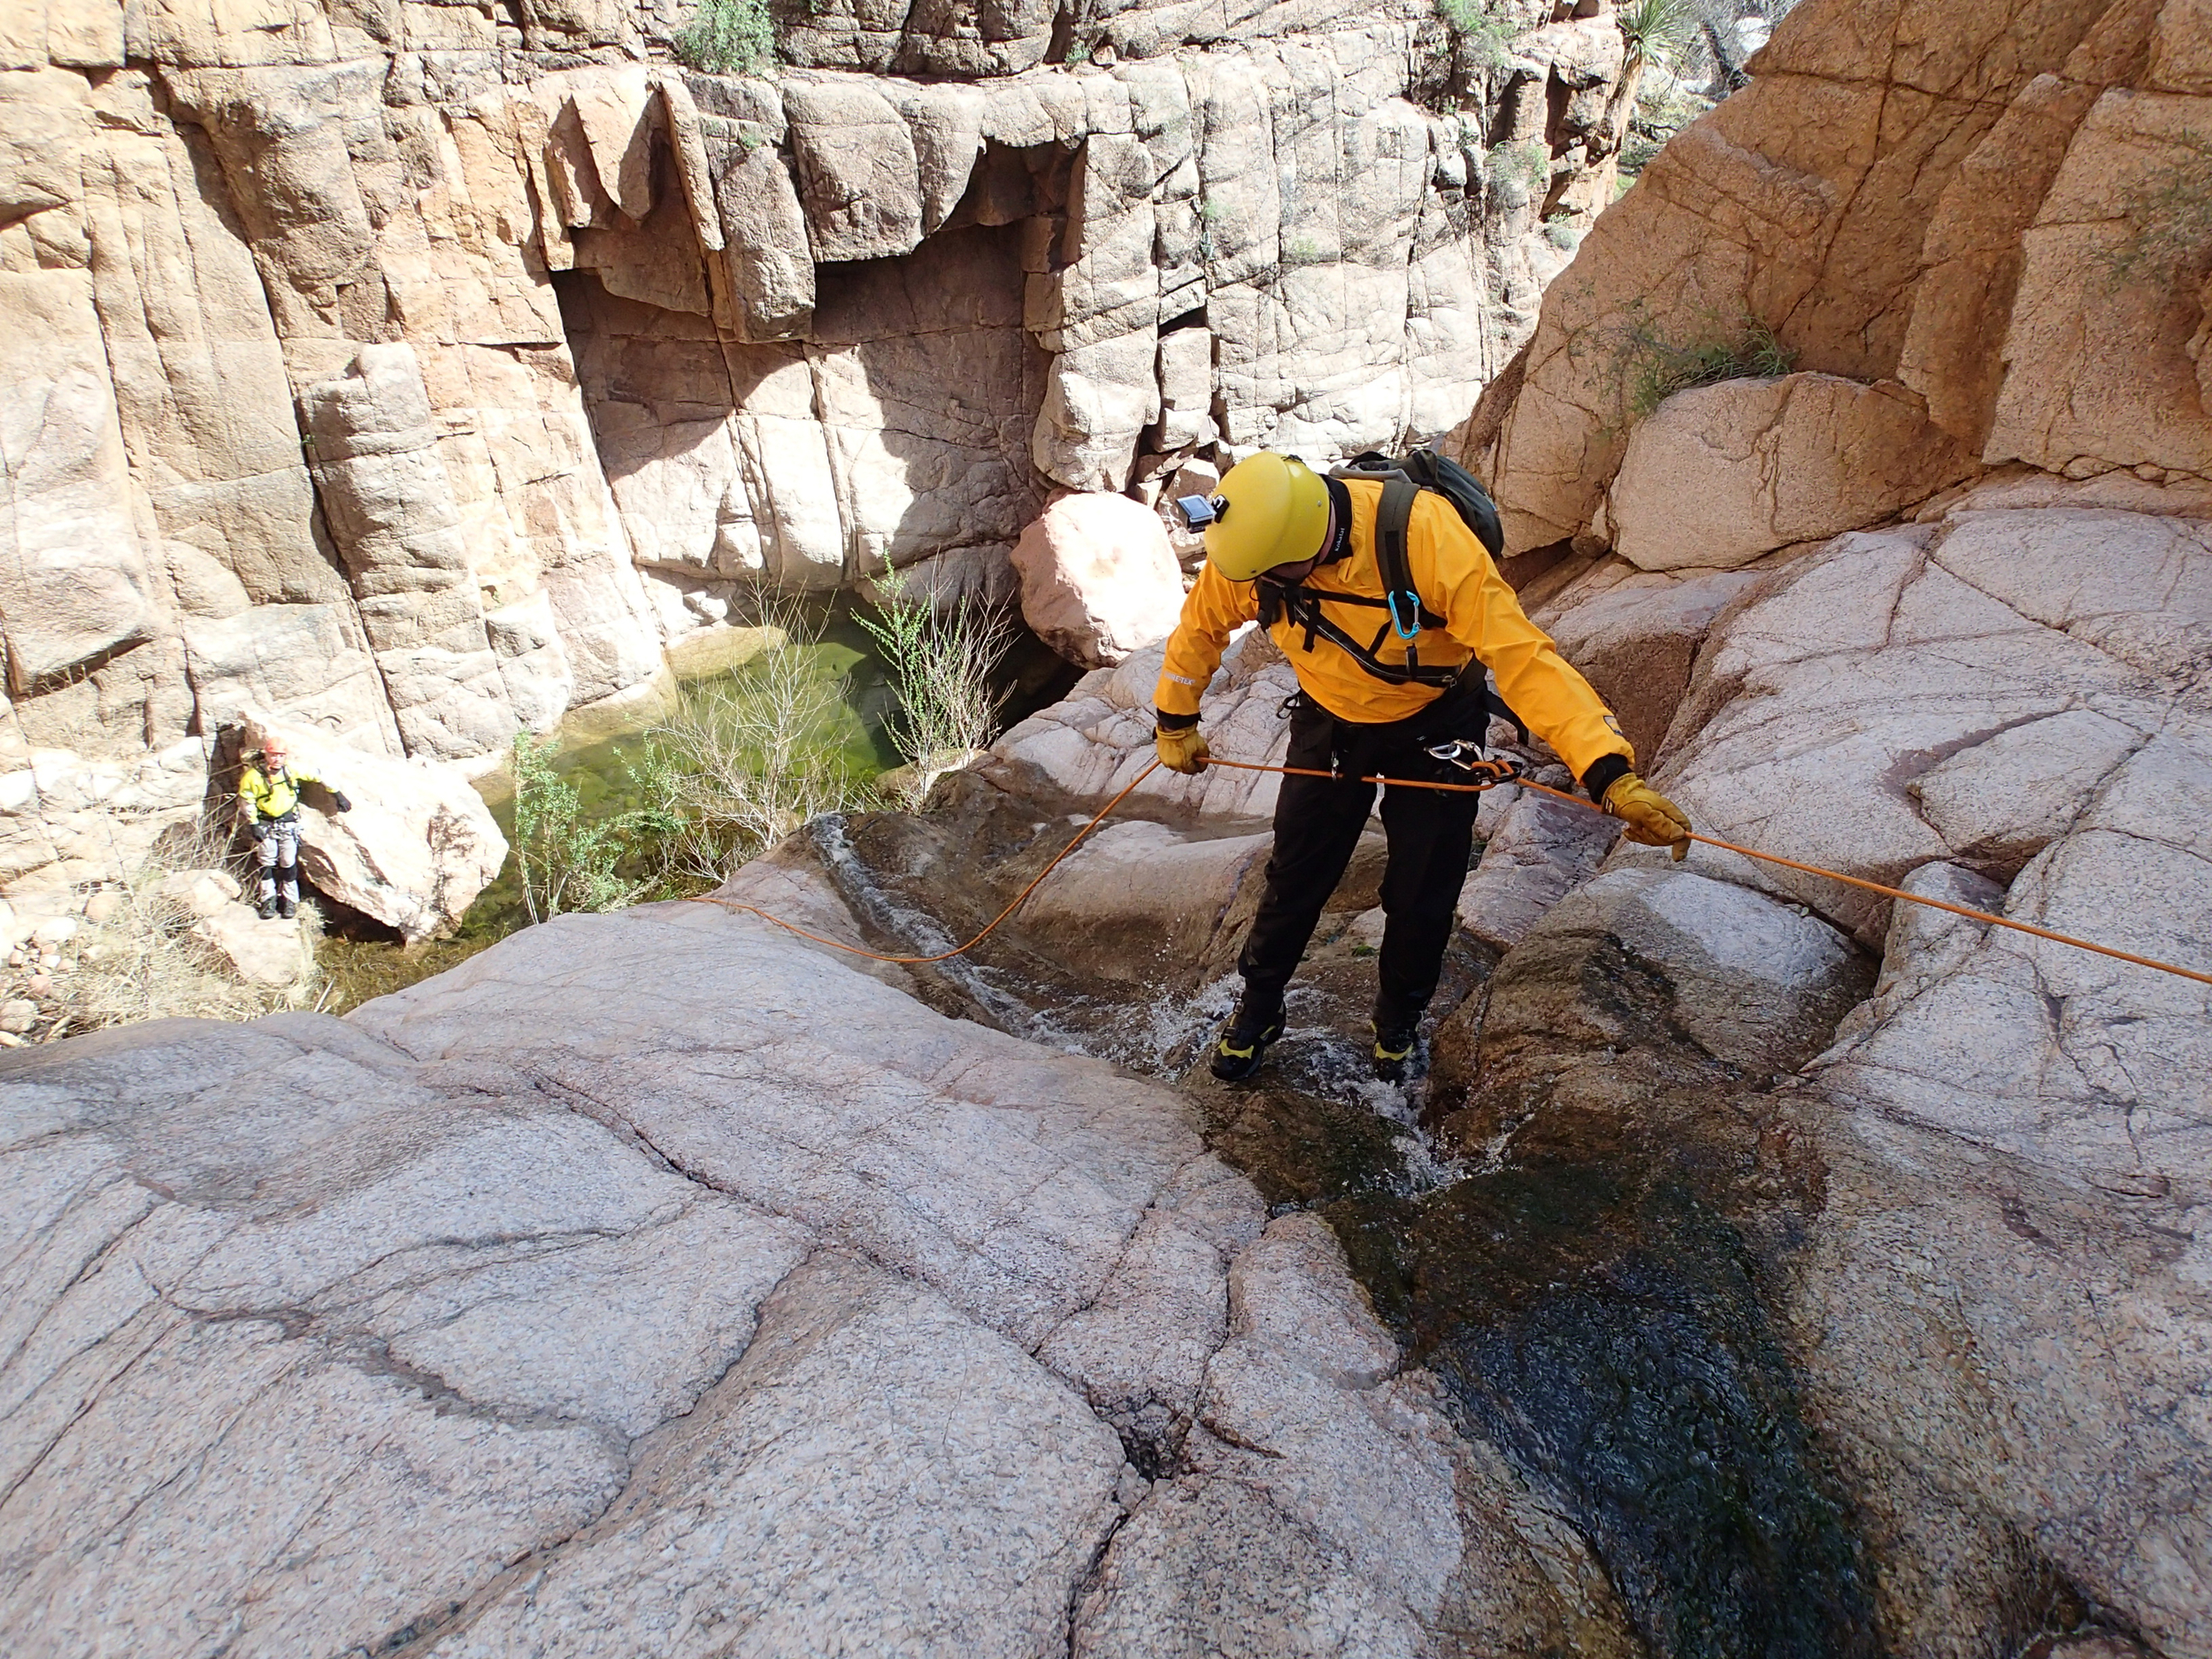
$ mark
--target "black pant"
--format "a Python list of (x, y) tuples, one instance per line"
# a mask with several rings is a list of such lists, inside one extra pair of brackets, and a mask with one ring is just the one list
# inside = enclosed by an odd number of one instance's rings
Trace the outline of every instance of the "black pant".
[[(1302, 695), (1294, 704), (1287, 765), (1341, 772), (1337, 780), (1284, 777), (1274, 816), (1275, 841), (1262, 902), (1239, 963), (1249, 999), (1279, 1002), (1322, 911), (1347, 867), (1373, 806), (1376, 787), (1356, 779), (1378, 774), (1419, 780), (1469, 781), (1464, 772), (1425, 753), (1425, 745), (1457, 735), (1482, 736), (1483, 716), (1467, 710), (1463, 694), (1447, 693), (1418, 715), (1395, 723), (1367, 725), (1340, 721)], [(1388, 847), (1381, 902), (1387, 918), (1379, 955), (1379, 1019), (1395, 1024), (1417, 1018), (1435, 991), (1469, 862), (1479, 795), (1423, 789), (1387, 789), (1380, 810)]]

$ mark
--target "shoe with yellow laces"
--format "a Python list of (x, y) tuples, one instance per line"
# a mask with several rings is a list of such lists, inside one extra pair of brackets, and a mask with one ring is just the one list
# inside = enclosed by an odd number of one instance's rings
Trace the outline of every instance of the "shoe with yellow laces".
[(1417, 1051), (1419, 1014), (1403, 1017), (1378, 1009), (1370, 1025), (1374, 1039), (1372, 1059), (1373, 1074), (1379, 1080), (1394, 1083), (1402, 1081)]
[(1281, 1036), (1285, 1026), (1280, 1002), (1256, 1003), (1248, 999), (1240, 1002), (1237, 1010), (1221, 1033), (1210, 1065), (1211, 1075), (1223, 1081), (1241, 1081), (1252, 1076), (1261, 1067), (1267, 1047)]

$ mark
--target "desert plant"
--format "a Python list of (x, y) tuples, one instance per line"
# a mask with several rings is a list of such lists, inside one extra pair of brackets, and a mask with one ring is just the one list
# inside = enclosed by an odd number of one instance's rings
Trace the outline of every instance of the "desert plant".
[(765, 0), (701, 0), (687, 24), (673, 36), (671, 43), (677, 58), (689, 67), (707, 73), (741, 74), (757, 73), (773, 63), (775, 42), (772, 22)]
[(1451, 32), (1455, 50), (1463, 65), (1490, 70), (1502, 66), (1510, 56), (1509, 43), (1516, 31), (1511, 19), (1494, 15), (1481, 0), (1436, 0), (1436, 13)]
[(887, 723), (895, 746), (911, 762), (926, 768), (936, 756), (979, 749), (990, 741), (1005, 693), (993, 685), (993, 676), (1013, 641), (1013, 625), (1005, 613), (958, 600), (940, 608), (929, 595), (899, 588), (879, 589), (875, 615), (855, 618), (879, 646), (890, 667), (901, 708)]
[(1499, 145), (1489, 151), (1484, 161), (1485, 175), (1494, 189), (1517, 189), (1525, 196), (1536, 196), (1545, 192), (1550, 181), (1552, 157), (1548, 146), (1540, 139), (1531, 139)]
[(1578, 249), (1582, 234), (1572, 222), (1570, 215), (1555, 213), (1545, 219), (1543, 229), (1547, 239), (1559, 250), (1571, 254)]
[(2127, 192), (2120, 215), (2125, 227), (2119, 240), (2102, 251), (2101, 261), (2111, 283), (2169, 282), (2212, 250), (2212, 142), (2185, 130), (2174, 138), (2183, 153), (2177, 165)]
[(1730, 327), (1709, 327), (1696, 339), (1686, 342), (1670, 338), (1639, 309), (1624, 326), (1617, 349), (1617, 372), (1621, 398), (1632, 420), (1647, 417), (1675, 392), (1729, 379), (1773, 377), (1791, 373), (1795, 357), (1768, 326), (1747, 314)]
[(817, 636), (792, 607), (782, 607), (764, 619), (781, 635), (778, 643), (723, 673), (686, 687), (676, 712), (648, 733), (652, 746), (635, 779), (647, 798), (658, 800), (680, 826), (672, 838), (672, 873), (679, 879), (718, 879), (734, 861), (772, 845), (816, 816), (866, 805), (873, 799), (866, 771), (848, 750), (840, 723), (844, 709), (843, 681), (808, 649)]
[(1700, 19), (1691, 0), (1624, 0), (1614, 15), (1626, 46), (1625, 69), (1632, 71), (1654, 59), (1676, 57), (1696, 35)]
[(591, 818), (586, 812), (580, 790), (560, 776), (553, 763), (554, 745), (539, 743), (526, 732), (518, 732), (514, 740), (514, 831), (511, 842), (525, 909), (533, 925), (567, 912), (606, 910), (631, 902), (650, 882), (623, 873), (621, 867), (641, 837), (666, 837), (680, 829), (679, 815), (663, 804)]

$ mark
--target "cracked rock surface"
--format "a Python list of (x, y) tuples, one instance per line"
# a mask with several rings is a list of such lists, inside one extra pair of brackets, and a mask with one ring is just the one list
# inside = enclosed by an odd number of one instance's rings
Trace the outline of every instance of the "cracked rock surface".
[(0, 1623), (18, 1655), (387, 1652), (466, 1655), (1187, 1652), (1200, 1606), (1210, 1651), (1426, 1651), (1425, 1630), (1479, 1601), (1516, 1652), (1558, 1620), (1540, 1554), (1601, 1610), (1594, 1570), (1544, 1514), (1459, 1502), (1475, 1455), (1447, 1430), (1317, 1221), (1268, 1221), (1254, 1187), (1204, 1150), (1191, 1108), (1159, 1086), (940, 1014), (760, 923), (709, 904), (670, 904), (541, 926), (353, 1017), (146, 1024), (0, 1059), (4, 1306), (0, 1330)]

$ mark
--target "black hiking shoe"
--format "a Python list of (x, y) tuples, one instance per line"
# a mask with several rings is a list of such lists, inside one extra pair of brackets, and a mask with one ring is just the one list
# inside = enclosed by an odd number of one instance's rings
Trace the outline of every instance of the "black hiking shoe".
[(280, 900), (278, 907), (279, 913), (284, 919), (291, 919), (296, 917), (298, 906), (296, 900), (288, 897)]
[(1209, 1068), (1215, 1078), (1225, 1081), (1242, 1081), (1256, 1073), (1262, 1064), (1267, 1047), (1283, 1034), (1284, 1024), (1280, 1004), (1266, 1007), (1242, 1002), (1219, 1037)]
[(1419, 1015), (1405, 1018), (1384, 1018), (1379, 1012), (1371, 1024), (1374, 1037), (1372, 1058), (1373, 1075), (1379, 1080), (1393, 1083), (1402, 1082), (1415, 1054)]
[(273, 895), (260, 900), (257, 908), (257, 913), (261, 920), (274, 919), (278, 914), (278, 902)]

